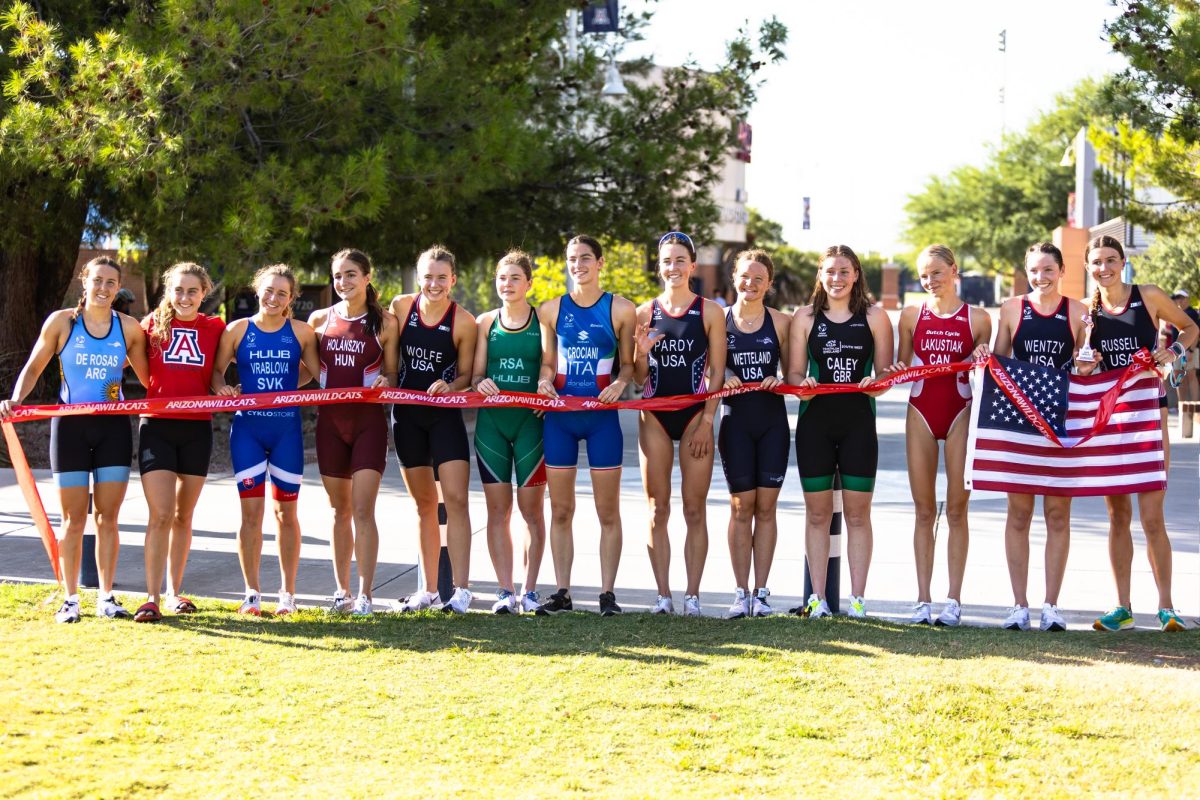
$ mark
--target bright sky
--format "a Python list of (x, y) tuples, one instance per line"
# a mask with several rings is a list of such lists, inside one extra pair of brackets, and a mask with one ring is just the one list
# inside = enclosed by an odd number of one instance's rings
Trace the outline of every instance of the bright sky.
[[(690, 59), (710, 68), (724, 57), (724, 44), (747, 18), (753, 27), (773, 14), (790, 28), (786, 62), (760, 72), (766, 80), (750, 117), (755, 140), (747, 180), (749, 204), (783, 224), (786, 240), (802, 249), (817, 250), (838, 242), (887, 255), (912, 249), (902, 241), (907, 195), (919, 191), (927, 179), (963, 164), (983, 164), (989, 146), (999, 140), (1002, 124), (1019, 131), (1081, 79), (1118, 71), (1124, 62), (1102, 38), (1102, 23), (1118, 12), (1107, 0), (722, 0), (660, 0), (645, 41), (629, 52), (652, 55), (659, 64), (678, 65)], [(811, 196), (812, 230), (802, 231), (802, 199)], [(999, 31), (1007, 29), (1007, 57), (998, 52)], [(1006, 76), (1005, 106), (999, 104), (999, 89)]]

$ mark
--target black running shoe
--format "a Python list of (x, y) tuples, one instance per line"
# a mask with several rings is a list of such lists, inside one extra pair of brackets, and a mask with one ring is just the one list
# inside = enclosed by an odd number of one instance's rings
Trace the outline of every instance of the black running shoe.
[(568, 589), (563, 588), (556, 591), (546, 600), (540, 604), (535, 612), (536, 615), (553, 615), (564, 612), (568, 612), (573, 610), (573, 604)]
[(605, 592), (600, 594), (599, 600), (600, 616), (607, 617), (622, 613), (622, 608), (617, 604), (614, 592)]

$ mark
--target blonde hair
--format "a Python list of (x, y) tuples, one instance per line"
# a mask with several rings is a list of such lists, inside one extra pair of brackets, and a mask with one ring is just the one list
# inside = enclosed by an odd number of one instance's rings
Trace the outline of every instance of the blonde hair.
[(172, 295), (169, 289), (171, 283), (186, 275), (196, 277), (199, 281), (205, 297), (213, 290), (213, 283), (206, 269), (201, 265), (191, 262), (179, 262), (164, 271), (161, 277), (161, 284), (163, 288), (163, 296), (158, 305), (152, 313), (153, 329), (149, 338), (151, 346), (161, 347), (169, 335), (169, 329), (175, 317), (175, 311), (172, 301)]
[(292, 317), (292, 305), (296, 298), (296, 291), (297, 281), (294, 273), (285, 263), (265, 266), (257, 271), (252, 280), (252, 285), (257, 293), (266, 282), (275, 277), (284, 277), (290, 285), (291, 300), (284, 311), (284, 317)]
[(932, 244), (923, 249), (918, 255), (917, 262), (923, 257), (927, 257), (931, 259), (936, 259), (942, 262), (946, 265), (957, 269), (958, 265), (953, 250), (944, 244)]
[[(109, 256), (98, 256), (88, 261), (83, 267), (78, 276), (81, 281), (85, 279), (91, 269), (95, 266), (105, 266), (115, 269), (118, 273), (119, 277), (123, 277), (123, 271), (119, 263)], [(85, 288), (77, 304), (71, 315), (72, 321), (77, 320), (79, 313), (83, 311), (86, 305), (86, 299), (87, 293)]]

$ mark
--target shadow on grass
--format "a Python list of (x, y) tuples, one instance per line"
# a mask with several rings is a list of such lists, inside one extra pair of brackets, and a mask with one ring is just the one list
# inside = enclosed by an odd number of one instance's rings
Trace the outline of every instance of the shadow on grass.
[(372, 619), (331, 618), (320, 612), (303, 612), (291, 618), (250, 619), (207, 609), (202, 615), (164, 620), (173, 631), (223, 639), (253, 639), (272, 646), (349, 651), (392, 648), (415, 652), (469, 652), (534, 656), (583, 656), (685, 666), (702, 666), (715, 658), (741, 657), (769, 661), (774, 655), (803, 652), (868, 659), (887, 654), (961, 660), (995, 657), (1038, 663), (1082, 666), (1117, 662), (1200, 670), (1200, 634), (1194, 631), (1182, 634), (1126, 633), (1119, 638), (1081, 631), (1050, 635), (1011, 632), (992, 628), (931, 629), (867, 620), (808, 621), (793, 617), (735, 621), (657, 617), (638, 612), (607, 619), (583, 612), (547, 618), (528, 616), (507, 618), (475, 613), (456, 618), (433, 612), (402, 616), (376, 614)]
[[(715, 659), (744, 658), (769, 662), (782, 654), (807, 653), (868, 659), (891, 654), (918, 658), (966, 660), (996, 658), (1069, 666), (1123, 663), (1200, 671), (1200, 630), (1168, 635), (1150, 631), (1116, 634), (1075, 631), (1053, 634), (970, 627), (943, 629), (843, 618), (813, 621), (782, 615), (766, 619), (728, 621), (715, 618), (690, 619), (631, 613), (608, 619), (586, 611), (549, 617), (503, 617), (482, 613), (454, 616), (434, 612), (406, 615), (376, 614), (370, 618), (331, 616), (320, 610), (305, 610), (289, 617), (248, 617), (236, 615), (233, 604), (200, 601), (201, 614), (166, 617), (157, 625), (137, 625), (129, 634), (141, 636), (194, 637), (259, 642), (265, 646), (348, 653), (392, 649), (418, 653), (476, 653), (547, 657), (580, 656), (654, 664), (702, 667)], [(57, 590), (44, 586), (0, 584), (0, 620), (54, 626), (46, 609), (59, 597)], [(83, 624), (127, 624), (94, 619), (86, 597)]]

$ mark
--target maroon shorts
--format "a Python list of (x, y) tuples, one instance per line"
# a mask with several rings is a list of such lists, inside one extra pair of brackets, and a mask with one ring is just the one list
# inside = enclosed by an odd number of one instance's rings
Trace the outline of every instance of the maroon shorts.
[(356, 403), (323, 406), (319, 408), (315, 437), (319, 470), (323, 476), (348, 479), (357, 471), (369, 469), (383, 474), (386, 465), (387, 445), (387, 423), (382, 405)]

